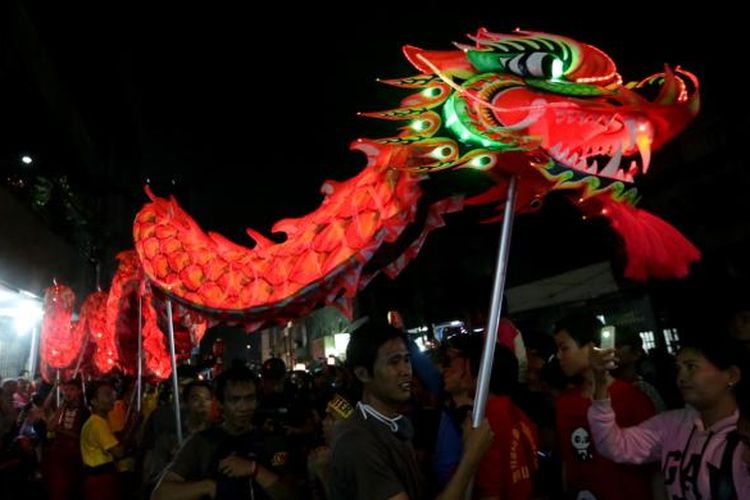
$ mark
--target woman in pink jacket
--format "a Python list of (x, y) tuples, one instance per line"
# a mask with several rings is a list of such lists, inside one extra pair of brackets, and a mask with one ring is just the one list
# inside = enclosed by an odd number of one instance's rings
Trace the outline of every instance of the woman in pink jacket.
[(683, 347), (677, 355), (678, 385), (687, 406), (682, 409), (661, 413), (634, 427), (619, 428), (608, 395), (608, 387), (612, 379), (608, 372), (617, 363), (613, 349), (591, 351), (591, 365), (595, 373), (594, 401), (588, 412), (588, 419), (596, 449), (604, 456), (616, 462), (636, 464), (660, 461), (669, 499), (750, 499), (750, 474), (742, 459), (744, 445), (739, 443), (737, 432), (738, 411), (735, 387), (742, 375), (744, 352), (731, 341), (724, 341), (705, 334), (698, 342)]

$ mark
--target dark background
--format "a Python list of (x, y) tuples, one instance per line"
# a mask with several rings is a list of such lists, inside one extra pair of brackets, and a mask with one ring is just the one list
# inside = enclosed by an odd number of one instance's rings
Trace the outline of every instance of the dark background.
[[(414, 74), (399, 51), (405, 43), (444, 50), (481, 26), (504, 33), (518, 27), (567, 35), (601, 48), (614, 59), (626, 82), (660, 71), (664, 63), (683, 65), (701, 78), (703, 107), (700, 117), (679, 139), (654, 155), (650, 176), (639, 181), (644, 207), (673, 223), (704, 251), (705, 259), (688, 281), (640, 285), (678, 308), (735, 292), (748, 278), (748, 122), (745, 85), (747, 44), (739, 10), (712, 1), (686, 10), (682, 3), (657, 5), (663, 12), (648, 12), (656, 5), (617, 3), (546, 5), (539, 3), (431, 2), (289, 3), (279, 2), (240, 7), (213, 3), (135, 6), (129, 3), (118, 9), (90, 5), (12, 0), (3, 3), (0, 31), (0, 165), (4, 187), (35, 210), (39, 219), (78, 248), (90, 263), (101, 262), (103, 284), (112, 276), (116, 252), (132, 247), (131, 220), (146, 199), (141, 187), (148, 181), (158, 195), (173, 194), (202, 226), (246, 245), (245, 226), (267, 233), (274, 220), (310, 212), (320, 202), (319, 187), (326, 178), (345, 179), (354, 175), (365, 162), (347, 147), (356, 137), (378, 137), (392, 132), (381, 123), (356, 116), (356, 112), (391, 107), (400, 96), (374, 80)], [(449, 217), (449, 226), (434, 233), (420, 256), (395, 283), (378, 278), (363, 296), (363, 307), (396, 305), (438, 318), (487, 301), (500, 226), (480, 226), (470, 213)], [(509, 285), (524, 283), (605, 259), (619, 266), (618, 243), (602, 222), (582, 222), (575, 210), (552, 196), (540, 214), (517, 219), (511, 254)], [(18, 161), (24, 153), (35, 159), (29, 167)]]

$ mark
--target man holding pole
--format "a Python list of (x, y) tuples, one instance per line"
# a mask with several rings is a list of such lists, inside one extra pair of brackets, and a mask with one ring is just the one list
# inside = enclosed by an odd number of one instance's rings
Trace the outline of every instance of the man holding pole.
[[(357, 405), (353, 416), (334, 429), (331, 490), (333, 499), (414, 500), (428, 497), (427, 488), (418, 465), (412, 443), (413, 429), (408, 419), (399, 413), (400, 408), (411, 398), (412, 368), (404, 332), (390, 325), (368, 322), (352, 335), (347, 351), (347, 360), (363, 390), (362, 399)], [(464, 430), (464, 452), (454, 475), (437, 498), (444, 499), (461, 499), (479, 463), (494, 438), (485, 419), (477, 429), (471, 429), (467, 420)]]

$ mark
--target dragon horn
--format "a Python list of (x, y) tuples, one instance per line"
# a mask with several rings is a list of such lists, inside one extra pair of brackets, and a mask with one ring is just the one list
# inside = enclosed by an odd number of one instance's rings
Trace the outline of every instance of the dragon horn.
[(421, 72), (428, 74), (433, 74), (434, 70), (424, 63), (418, 56), (428, 60), (443, 73), (451, 76), (455, 76), (464, 79), (473, 76), (476, 72), (467, 58), (465, 52), (461, 50), (447, 51), (428, 51), (414, 46), (406, 45), (402, 50), (405, 56), (410, 63)]

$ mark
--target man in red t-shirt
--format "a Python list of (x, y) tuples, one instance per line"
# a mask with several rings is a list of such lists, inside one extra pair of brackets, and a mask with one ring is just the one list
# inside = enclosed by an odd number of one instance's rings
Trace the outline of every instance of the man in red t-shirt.
[[(537, 457), (538, 441), (536, 427), (512, 399), (518, 392), (518, 365), (515, 355), (503, 345), (497, 345), (495, 351), (492, 374), (490, 380), (490, 390), (485, 415), (496, 438), (480, 463), (476, 473), (474, 486), (476, 497), (486, 499), (529, 499), (533, 492), (533, 475), (537, 468)], [(484, 341), (482, 335), (458, 335), (449, 340), (445, 355), (443, 377), (446, 391), (452, 397), (454, 421), (459, 428), (463, 418), (470, 410), (473, 403)]]
[[(593, 377), (589, 362), (589, 352), (598, 342), (602, 325), (592, 315), (575, 314), (567, 317), (557, 323), (555, 337), (561, 369), (565, 375), (572, 378), (575, 385), (559, 395), (556, 401), (556, 423), (559, 447), (564, 469), (564, 485), (571, 498), (586, 500), (652, 499), (651, 480), (652, 470), (646, 466), (638, 466), (618, 464), (602, 457), (595, 450), (588, 425), (587, 412), (591, 403), (593, 387)], [(617, 379), (610, 387), (610, 396), (617, 415), (617, 424), (626, 427), (638, 424), (654, 414), (654, 408), (648, 397), (630, 384)]]
[[(64, 400), (62, 404), (48, 422), (48, 433), (54, 436), (51, 440), (44, 459), (50, 500), (59, 500), (80, 498), (81, 494), (80, 490), (83, 477), (83, 466), (80, 447), (80, 435), (83, 424), (89, 417), (89, 412), (83, 403), (81, 386), (79, 378), (64, 382), (63, 389)], [(56, 391), (53, 386), (52, 392)]]

